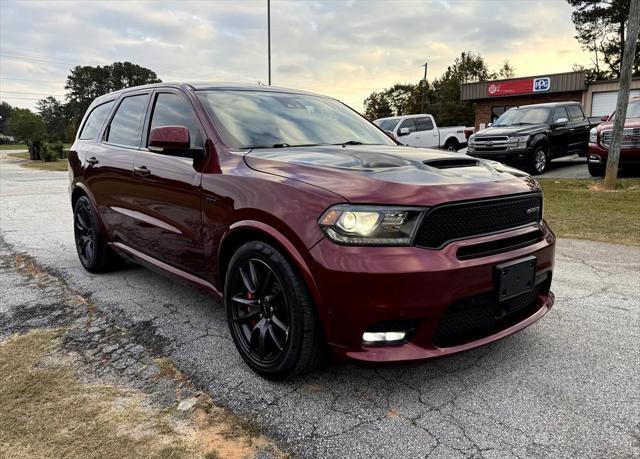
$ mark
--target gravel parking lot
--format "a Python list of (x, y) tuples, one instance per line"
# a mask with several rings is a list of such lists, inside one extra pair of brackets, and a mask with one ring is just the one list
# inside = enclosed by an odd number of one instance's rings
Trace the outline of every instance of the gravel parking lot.
[[(87, 297), (112, 320), (129, 329), (152, 351), (171, 357), (178, 367), (218, 402), (239, 415), (256, 421), (262, 429), (297, 457), (520, 457), (524, 456), (585, 457), (636, 457), (640, 455), (640, 370), (640, 249), (577, 240), (559, 240), (553, 288), (557, 304), (540, 322), (518, 334), (488, 346), (461, 355), (414, 365), (376, 368), (337, 364), (295, 381), (280, 383), (268, 382), (254, 375), (244, 364), (231, 342), (222, 308), (192, 288), (174, 282), (145, 269), (130, 264), (120, 272), (97, 276), (84, 272), (77, 259), (73, 242), (71, 210), (67, 192), (67, 175), (62, 172), (42, 172), (20, 168), (14, 160), (0, 159), (0, 230), (10, 251), (27, 254), (65, 280), (72, 289)], [(6, 295), (11, 295), (12, 285), (2, 285)]]

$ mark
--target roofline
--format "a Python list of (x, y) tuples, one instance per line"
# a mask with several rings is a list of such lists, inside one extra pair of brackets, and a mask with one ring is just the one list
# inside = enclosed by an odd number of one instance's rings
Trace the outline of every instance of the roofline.
[(572, 74), (586, 74), (586, 71), (571, 71), (567, 72), (551, 73), (542, 74), (531, 76), (525, 76), (509, 78), (493, 80), (479, 80), (463, 83), (462, 82), (461, 86), (481, 83), (487, 83), (491, 82), (492, 83), (510, 81), (548, 77)]

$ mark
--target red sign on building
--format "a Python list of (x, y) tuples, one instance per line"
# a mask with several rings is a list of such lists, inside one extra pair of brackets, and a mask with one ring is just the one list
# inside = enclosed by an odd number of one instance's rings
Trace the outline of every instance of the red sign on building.
[(549, 91), (551, 82), (549, 77), (543, 77), (541, 78), (530, 78), (487, 83), (487, 96), (501, 96), (523, 94), (528, 94), (536, 92)]

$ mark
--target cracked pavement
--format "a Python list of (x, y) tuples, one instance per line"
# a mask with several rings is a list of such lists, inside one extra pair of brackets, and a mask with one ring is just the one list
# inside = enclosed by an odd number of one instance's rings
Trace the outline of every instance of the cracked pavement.
[[(0, 229), (8, 250), (29, 255), (87, 298), (111, 320), (130, 331), (155, 352), (169, 356), (194, 383), (211, 395), (215, 402), (256, 423), (287, 450), (299, 457), (573, 457), (640, 457), (640, 449), (640, 299), (640, 249), (586, 241), (558, 240), (553, 287), (557, 304), (544, 318), (524, 331), (493, 344), (463, 354), (417, 364), (374, 368), (347, 364), (333, 365), (292, 382), (268, 382), (254, 375), (240, 358), (229, 336), (223, 308), (198, 291), (130, 263), (121, 271), (95, 276), (83, 270), (75, 253), (66, 173), (26, 170), (7, 158), (0, 160)], [(4, 284), (5, 295), (12, 295), (12, 286)]]

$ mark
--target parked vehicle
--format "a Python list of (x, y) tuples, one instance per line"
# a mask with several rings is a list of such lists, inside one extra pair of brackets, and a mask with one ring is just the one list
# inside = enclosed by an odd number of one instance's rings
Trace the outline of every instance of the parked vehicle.
[(161, 84), (131, 88), (100, 97), (90, 105), (69, 155), (70, 187), (76, 245), (81, 264), (90, 272), (102, 272), (120, 267), (123, 257), (183, 279), (224, 300), (231, 336), (242, 358), (256, 373), (275, 380), (313, 370), (330, 351), (339, 357), (366, 362), (408, 361), (452, 354), (492, 342), (524, 328), (541, 318), (554, 303), (550, 288), (554, 259), (555, 237), (542, 218), (542, 190), (528, 175), (500, 164), (441, 151), (398, 146), (374, 125), (333, 98), (274, 87), (219, 84)]
[(435, 148), (443, 148), (452, 151), (457, 151), (467, 145), (467, 137), (464, 130), (474, 129), (461, 126), (439, 128), (433, 116), (429, 114), (418, 114), (377, 119), (373, 122), (384, 130), (389, 132), (396, 139), (403, 144), (416, 147)]
[[(619, 167), (624, 168), (634, 167), (640, 169), (640, 97), (635, 97), (630, 100), (627, 110), (619, 159)], [(603, 176), (606, 170), (606, 166), (608, 159), (608, 154), (612, 136), (614, 113), (605, 122), (591, 129), (590, 133), (588, 151), (588, 168), (591, 175), (595, 177)]]
[(468, 155), (479, 158), (492, 159), (524, 168), (533, 174), (541, 174), (545, 172), (551, 159), (576, 154), (586, 156), (586, 151), (591, 123), (585, 116), (580, 104), (576, 102), (562, 102), (531, 105), (511, 108), (499, 117), (493, 125), (469, 137)]

